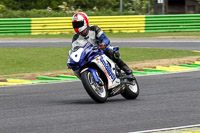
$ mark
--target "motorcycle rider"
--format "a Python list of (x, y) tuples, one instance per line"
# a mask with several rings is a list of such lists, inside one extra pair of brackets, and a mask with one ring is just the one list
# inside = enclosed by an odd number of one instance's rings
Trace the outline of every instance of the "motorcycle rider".
[(72, 18), (72, 23), (74, 30), (77, 33), (73, 36), (72, 43), (76, 40), (86, 40), (93, 44), (93, 45), (97, 45), (98, 49), (99, 49), (103, 50), (105, 54), (117, 64), (119, 68), (123, 70), (126, 74), (128, 79), (133, 80), (134, 78), (132, 71), (122, 60), (118, 51), (114, 50), (112, 46), (110, 45), (110, 41), (99, 27), (95, 25), (89, 25), (89, 21), (88, 17), (85, 13), (81, 12), (77, 12), (79, 13), (75, 13)]

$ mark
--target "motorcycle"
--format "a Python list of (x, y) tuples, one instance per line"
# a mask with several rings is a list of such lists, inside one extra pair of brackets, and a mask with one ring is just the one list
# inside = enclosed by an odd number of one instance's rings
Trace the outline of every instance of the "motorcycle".
[[(98, 103), (102, 103), (106, 102), (107, 98), (110, 97), (120, 94), (126, 99), (135, 99), (138, 97), (139, 93), (139, 88), (138, 83), (136, 79), (130, 81), (126, 76), (125, 72), (118, 67), (113, 61), (104, 54), (102, 50), (98, 49), (97, 46), (95, 46), (89, 42), (82, 40), (77, 40), (72, 43), (72, 48), (69, 52), (69, 54), (67, 63), (68, 67), (72, 69), (73, 70), (75, 75), (81, 80), (84, 87), (86, 91), (93, 100)], [(118, 47), (114, 47), (115, 51), (120, 49)]]

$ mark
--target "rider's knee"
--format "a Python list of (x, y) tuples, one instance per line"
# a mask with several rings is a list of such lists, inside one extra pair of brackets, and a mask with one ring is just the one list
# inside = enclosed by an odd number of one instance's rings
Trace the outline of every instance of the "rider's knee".
[(119, 59), (120, 57), (120, 53), (118, 51), (114, 51), (113, 54), (113, 55), (115, 59)]
[(114, 61), (117, 62), (115, 61), (119, 60), (120, 56), (119, 52), (112, 49), (109, 49), (107, 53), (105, 54)]

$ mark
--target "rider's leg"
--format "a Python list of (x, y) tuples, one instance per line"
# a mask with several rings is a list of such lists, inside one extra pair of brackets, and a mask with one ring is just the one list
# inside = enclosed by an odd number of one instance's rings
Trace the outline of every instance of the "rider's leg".
[(119, 52), (114, 50), (111, 48), (107, 48), (106, 52), (105, 53), (108, 57), (112, 59), (119, 67), (121, 69), (126, 73), (127, 76), (128, 74), (128, 78), (133, 79), (134, 79), (134, 77), (132, 73), (132, 71), (128, 66), (121, 58)]

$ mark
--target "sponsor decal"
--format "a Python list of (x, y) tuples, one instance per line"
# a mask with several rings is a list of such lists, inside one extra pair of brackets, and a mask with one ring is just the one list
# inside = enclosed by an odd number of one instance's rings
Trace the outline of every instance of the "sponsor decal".
[(108, 63), (106, 63), (103, 58), (104, 57), (100, 57), (100, 60), (104, 66), (108, 74), (114, 82), (115, 78), (116, 80), (116, 75), (113, 73), (111, 68)]

